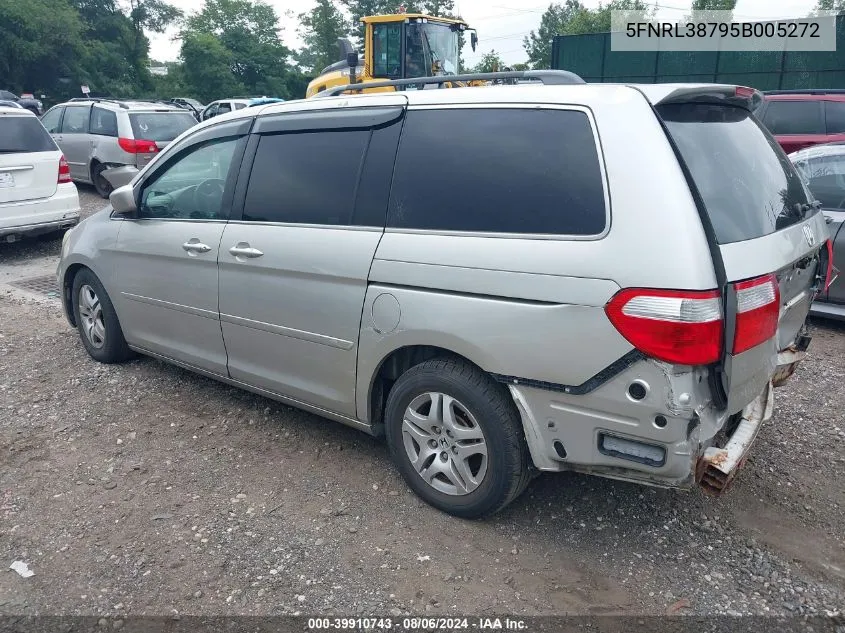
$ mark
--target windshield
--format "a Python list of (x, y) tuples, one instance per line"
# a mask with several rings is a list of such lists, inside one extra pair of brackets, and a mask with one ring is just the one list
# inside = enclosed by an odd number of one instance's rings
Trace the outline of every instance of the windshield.
[(135, 139), (141, 139), (155, 141), (170, 141), (197, 123), (196, 119), (188, 112), (174, 112), (170, 113), (162, 112), (160, 113), (135, 113), (129, 115)]
[(808, 191), (792, 164), (771, 136), (762, 129), (749, 111), (738, 107), (690, 103), (686, 104), (660, 105), (657, 109), (672, 136), (702, 198), (719, 244), (726, 244), (765, 236), (801, 221), (817, 210), (809, 204)]
[(459, 33), (451, 29), (449, 25), (430, 23), (412, 23), (407, 26), (406, 49), (406, 77), (432, 76), (442, 74), (457, 74), (459, 70)]

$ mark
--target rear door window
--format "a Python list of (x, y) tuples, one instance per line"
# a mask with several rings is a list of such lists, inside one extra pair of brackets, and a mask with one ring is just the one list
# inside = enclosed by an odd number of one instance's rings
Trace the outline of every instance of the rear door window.
[(0, 154), (44, 152), (54, 151), (58, 149), (52, 138), (37, 118), (33, 116), (0, 116)]
[(798, 135), (825, 134), (822, 116), (821, 101), (807, 101), (771, 100), (764, 114), (764, 123), (771, 133), (777, 135)]
[(657, 106), (658, 111), (688, 168), (695, 186), (702, 198), (718, 242), (724, 244), (765, 236), (801, 221), (816, 210), (809, 206), (807, 190), (795, 169), (772, 136), (766, 133), (749, 111), (739, 107), (689, 103)]
[(88, 133), (88, 123), (90, 107), (84, 106), (74, 106), (72, 107), (67, 107), (61, 125), (61, 134)]
[(845, 151), (841, 154), (834, 154), (816, 157), (795, 163), (796, 167), (805, 178), (812, 193), (825, 209), (845, 210)]
[(268, 135), (262, 136), (254, 159), (244, 206), (243, 221), (316, 224), (321, 225), (347, 225), (351, 223), (357, 185), (363, 157), (370, 139), (370, 130), (325, 131)]
[(93, 106), (92, 110), (90, 127), (91, 133), (104, 136), (118, 137), (118, 133), (117, 118), (114, 112)]
[(845, 102), (826, 101), (824, 105), (825, 109), (826, 123), (826, 129), (828, 134), (838, 134), (845, 133)]
[(474, 109), (459, 109), (410, 111), (407, 116), (398, 154), (389, 209), (388, 225), (392, 227), (423, 230), (584, 236), (600, 234), (607, 226), (604, 184), (593, 130), (587, 114), (581, 111), (545, 109)]
[(129, 117), (135, 139), (167, 142), (171, 141), (182, 133), (195, 125), (196, 121), (191, 114), (184, 112), (148, 112), (146, 113), (130, 113)]

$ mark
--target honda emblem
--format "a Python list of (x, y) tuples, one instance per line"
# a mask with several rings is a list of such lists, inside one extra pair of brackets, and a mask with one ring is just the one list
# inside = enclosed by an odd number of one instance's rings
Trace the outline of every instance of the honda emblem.
[(805, 225), (803, 228), (804, 235), (807, 242), (810, 247), (814, 246), (816, 243), (816, 238), (812, 231), (810, 227)]

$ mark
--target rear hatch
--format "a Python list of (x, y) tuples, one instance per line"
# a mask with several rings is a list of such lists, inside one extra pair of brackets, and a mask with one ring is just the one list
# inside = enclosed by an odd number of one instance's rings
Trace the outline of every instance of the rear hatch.
[(780, 146), (751, 113), (760, 94), (744, 87), (684, 87), (652, 100), (685, 169), (711, 242), (711, 249), (723, 299), (725, 331), (720, 381), (715, 385), (730, 413), (737, 412), (759, 395), (777, 368), (778, 353), (791, 347), (799, 337), (820, 282), (822, 250), (828, 237), (825, 220), (820, 210), (811, 204), (812, 196)]
[(136, 148), (136, 165), (139, 169), (146, 165), (155, 155), (159, 151), (165, 148), (169, 143), (183, 132), (196, 125), (197, 121), (192, 114), (183, 110), (167, 110), (130, 112), (128, 116), (132, 127)]
[(58, 179), (60, 152), (53, 140), (37, 118), (29, 113), (15, 114), (2, 112), (0, 116), (0, 205), (51, 197), (56, 191)]

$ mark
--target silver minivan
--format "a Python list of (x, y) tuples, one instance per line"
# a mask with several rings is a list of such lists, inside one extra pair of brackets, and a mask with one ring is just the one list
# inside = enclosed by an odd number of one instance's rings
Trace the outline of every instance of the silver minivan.
[(788, 158), (750, 112), (761, 96), (749, 88), (720, 85), (591, 85), (568, 73), (526, 73), (544, 83), (435, 90), (339, 95), (251, 108), (212, 119), (183, 134), (110, 198), (113, 206), (87, 219), (65, 236), (58, 273), (66, 314), (92, 358), (110, 364), (143, 353), (384, 437), (397, 467), (409, 486), (429, 504), (460, 517), (478, 517), (496, 512), (516, 498), (539, 471), (575, 471), (657, 486), (723, 492), (744, 462), (759, 428), (772, 416), (774, 389), (790, 377), (810, 342), (804, 326), (810, 305), (829, 280), (828, 226)]
[(100, 99), (74, 99), (51, 108), (43, 115), (42, 122), (64, 154), (70, 166), (72, 180), (93, 185), (99, 194), (107, 198), (113, 188), (103, 173), (113, 168), (129, 165), (140, 168), (145, 165), (172, 140), (197, 123), (195, 116), (179, 107), (149, 102)]

